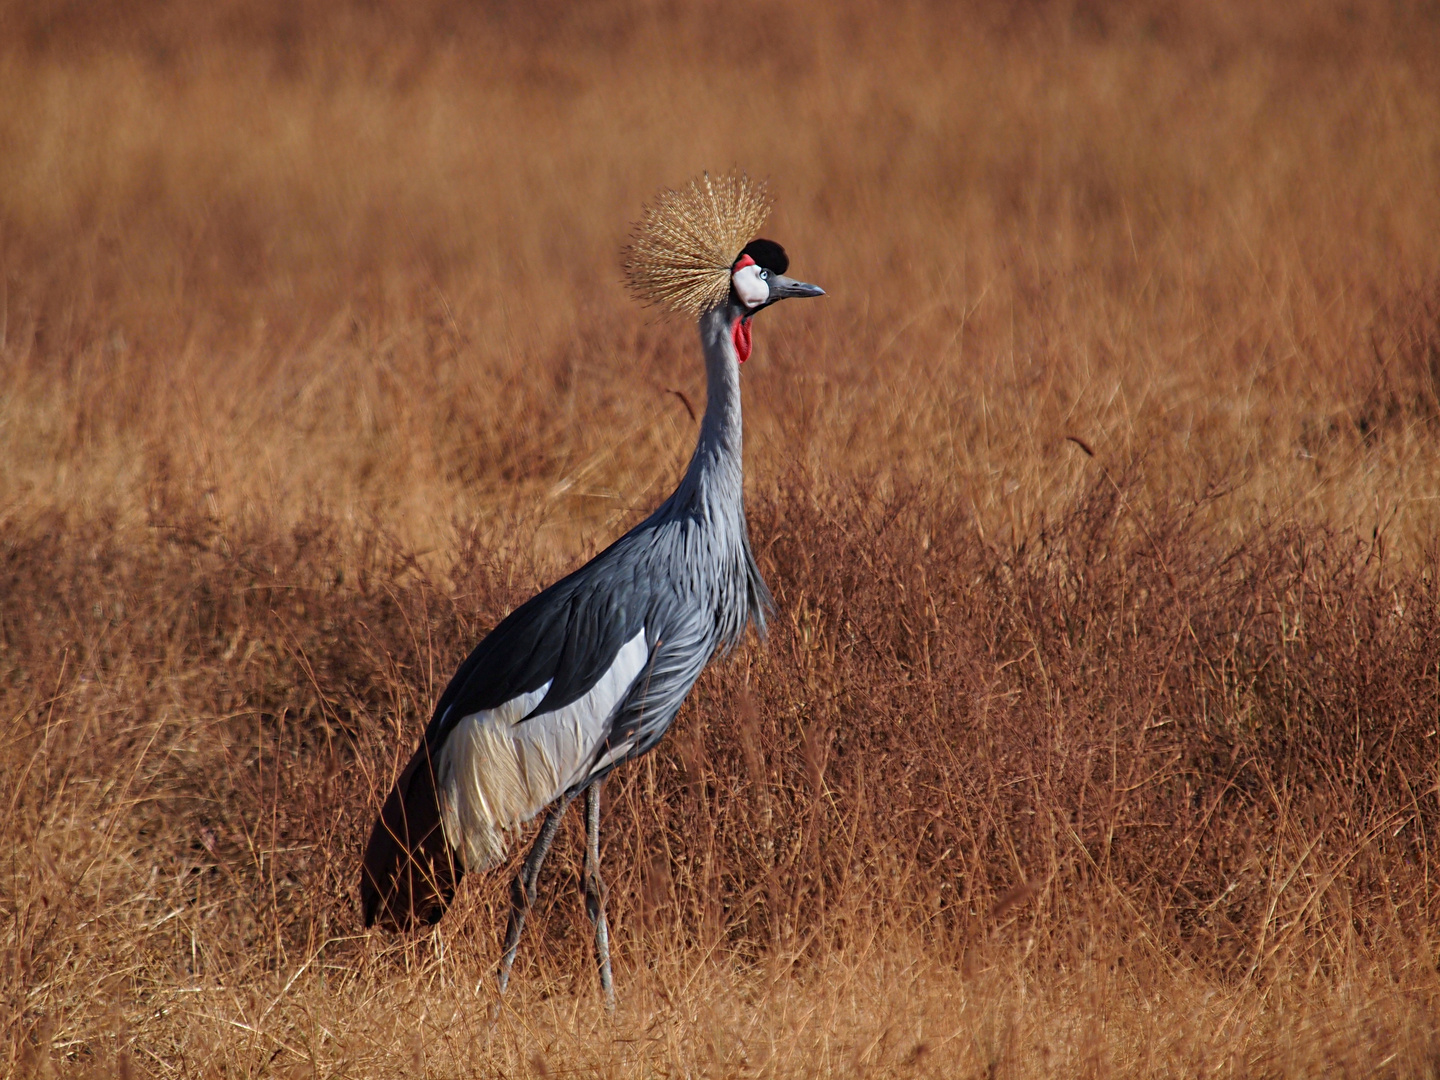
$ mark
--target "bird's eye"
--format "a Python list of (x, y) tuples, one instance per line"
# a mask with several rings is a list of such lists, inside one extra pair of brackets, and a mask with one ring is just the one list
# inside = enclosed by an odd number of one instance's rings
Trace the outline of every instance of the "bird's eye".
[(769, 274), (768, 270), (763, 270), (759, 273), (762, 280), (769, 280)]

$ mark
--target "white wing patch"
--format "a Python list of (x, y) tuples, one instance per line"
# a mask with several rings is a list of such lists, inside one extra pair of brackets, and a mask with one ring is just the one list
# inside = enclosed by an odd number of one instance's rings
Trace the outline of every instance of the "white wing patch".
[(437, 771), (442, 823), (448, 844), (459, 851), (467, 871), (478, 871), (497, 863), (505, 856), (508, 832), (532, 818), (584, 775), (612, 714), (644, 666), (648, 650), (643, 629), (621, 648), (611, 666), (584, 696), (565, 707), (521, 721), (541, 702), (550, 684), (498, 706), (463, 718), (450, 733), (440, 752)]

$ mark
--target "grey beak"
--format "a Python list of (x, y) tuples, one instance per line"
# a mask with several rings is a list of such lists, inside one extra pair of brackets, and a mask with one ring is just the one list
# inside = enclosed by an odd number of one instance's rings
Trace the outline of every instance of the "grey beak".
[(794, 297), (813, 297), (826, 295), (824, 290), (817, 286), (792, 279), (782, 275), (776, 275), (770, 279), (770, 301)]

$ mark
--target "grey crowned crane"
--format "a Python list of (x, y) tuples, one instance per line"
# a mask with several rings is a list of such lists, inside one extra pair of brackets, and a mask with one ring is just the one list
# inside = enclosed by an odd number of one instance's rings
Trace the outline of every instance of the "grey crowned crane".
[(539, 593), (500, 622), (461, 664), (439, 700), (418, 748), (389, 793), (366, 847), (360, 888), (365, 923), (401, 928), (440, 920), (463, 873), (485, 870), (504, 860), (509, 835), (545, 810), (536, 840), (515, 880), (498, 981), (503, 994), (548, 848), (570, 803), (583, 791), (587, 832), (583, 879), (587, 912), (594, 925), (599, 976), (607, 1001), (614, 999), (599, 847), (601, 783), (612, 769), (654, 748), (710, 658), (734, 647), (750, 622), (762, 633), (771, 598), (752, 555), (743, 505), (740, 366), (751, 354), (751, 318), (782, 299), (823, 295), (821, 288), (785, 277), (789, 260), (779, 243), (754, 237), (770, 211), (765, 189), (741, 174), (705, 176), (650, 203), (633, 232), (625, 263), (628, 286), (639, 298), (696, 317), (706, 366), (708, 397), (696, 448), (680, 485), (656, 511), (584, 566)]

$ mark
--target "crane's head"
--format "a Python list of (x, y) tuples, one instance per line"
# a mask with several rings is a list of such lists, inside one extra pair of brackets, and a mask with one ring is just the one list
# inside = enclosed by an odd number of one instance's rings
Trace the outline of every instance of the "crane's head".
[(731, 265), (730, 282), (731, 332), (739, 361), (743, 363), (749, 357), (751, 350), (750, 320), (757, 312), (785, 298), (823, 296), (823, 288), (784, 276), (790, 262), (784, 248), (776, 242), (761, 238), (749, 242)]
[(713, 177), (706, 173), (681, 189), (661, 192), (644, 210), (641, 220), (635, 225), (625, 256), (625, 274), (631, 290), (639, 299), (695, 317), (725, 309), (740, 362), (750, 355), (750, 319), (760, 310), (788, 297), (824, 295), (820, 288), (785, 277), (789, 259), (778, 242), (753, 238), (769, 215), (770, 202), (764, 186), (740, 172)]

